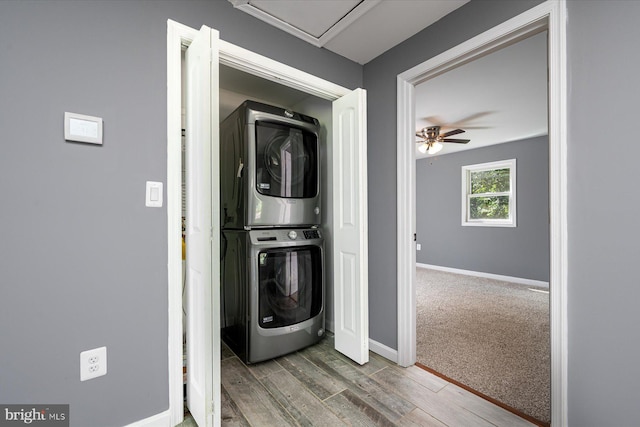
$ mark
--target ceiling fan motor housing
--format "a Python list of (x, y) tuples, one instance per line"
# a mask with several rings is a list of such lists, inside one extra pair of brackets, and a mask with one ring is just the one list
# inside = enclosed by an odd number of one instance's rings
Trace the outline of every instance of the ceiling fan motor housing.
[(440, 128), (439, 126), (432, 126), (434, 127), (430, 127), (426, 128), (426, 131), (424, 131), (426, 138), (430, 141), (436, 140), (439, 136)]

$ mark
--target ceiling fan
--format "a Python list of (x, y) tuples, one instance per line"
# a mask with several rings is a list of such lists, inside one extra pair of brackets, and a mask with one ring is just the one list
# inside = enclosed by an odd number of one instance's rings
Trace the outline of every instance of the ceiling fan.
[(416, 142), (421, 145), (418, 145), (418, 149), (421, 153), (434, 154), (438, 152), (443, 148), (442, 143), (456, 143), (465, 144), (471, 141), (467, 139), (461, 139), (447, 138), (450, 136), (466, 132), (461, 129), (457, 129), (445, 132), (440, 135), (440, 126), (432, 126), (430, 127), (426, 127), (416, 132), (416, 136), (422, 139)]

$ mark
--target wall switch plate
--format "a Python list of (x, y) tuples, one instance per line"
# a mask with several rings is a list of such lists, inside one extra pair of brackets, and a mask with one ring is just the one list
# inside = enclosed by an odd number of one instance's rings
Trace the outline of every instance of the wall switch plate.
[(162, 207), (163, 203), (163, 182), (158, 182), (146, 181), (146, 188), (145, 205), (148, 207)]
[(421, 249), (421, 244), (417, 243), (416, 246), (416, 250), (420, 251)]
[(84, 381), (101, 376), (106, 375), (107, 371), (107, 351), (106, 347), (102, 347), (94, 349), (80, 352), (80, 380)]

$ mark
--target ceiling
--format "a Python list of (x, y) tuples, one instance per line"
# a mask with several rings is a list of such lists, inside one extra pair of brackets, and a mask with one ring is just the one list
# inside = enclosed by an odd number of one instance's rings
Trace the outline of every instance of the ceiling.
[(360, 64), (366, 63), (420, 31), (469, 1), (468, 0), (296, 0), (229, 0), (236, 8), (300, 38), (318, 47), (322, 47)]
[[(547, 135), (547, 48), (546, 31), (526, 39), (430, 79), (416, 86), (416, 131), (427, 126), (440, 125), (443, 131), (460, 128), (466, 132), (453, 137), (472, 140), (467, 144), (445, 144), (439, 155), (538, 136)], [(325, 48), (359, 63), (364, 64), (415, 34), (464, 4), (469, 0), (229, 0), (235, 7), (319, 47)], [(416, 150), (416, 158), (429, 157)]]
[[(447, 72), (418, 85), (415, 90), (416, 108), (416, 130), (429, 126), (440, 125), (442, 133), (459, 127), (467, 132), (452, 137), (472, 140), (467, 144), (445, 144), (439, 155), (548, 134), (547, 99), (547, 32), (542, 32)], [(430, 156), (417, 152), (418, 159)]]

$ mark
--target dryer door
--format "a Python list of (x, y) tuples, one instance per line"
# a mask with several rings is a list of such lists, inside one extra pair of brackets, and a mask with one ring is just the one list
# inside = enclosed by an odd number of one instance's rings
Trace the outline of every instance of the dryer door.
[(256, 189), (259, 193), (264, 195), (285, 198), (308, 198), (315, 197), (318, 193), (318, 140), (317, 135), (304, 129), (262, 121), (256, 121)]

